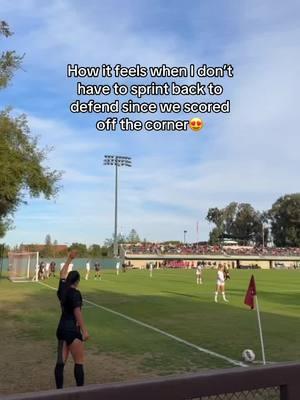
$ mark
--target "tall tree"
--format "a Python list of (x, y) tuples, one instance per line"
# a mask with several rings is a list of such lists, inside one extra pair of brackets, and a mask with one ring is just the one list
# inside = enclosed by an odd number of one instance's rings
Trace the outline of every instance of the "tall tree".
[[(13, 117), (10, 109), (6, 109), (0, 112), (0, 185), (1, 189), (0, 194), (0, 237), (3, 237), (8, 229), (12, 226), (12, 221), (11, 217), (20, 205), (25, 202), (26, 195), (33, 197), (38, 197), (43, 194), (47, 200), (57, 194), (58, 188), (57, 184), (62, 174), (55, 170), (50, 170), (45, 164), (49, 148), (39, 149), (37, 138), (31, 136), (25, 115)], [(14, 51), (1, 52), (0, 59), (0, 89), (6, 88), (13, 76), (15, 71), (20, 68), (23, 56), (18, 56)], [(9, 37), (12, 33), (7, 24), (3, 21), (0, 24), (0, 36)]]
[(294, 247), (300, 247), (300, 192), (295, 194), (291, 194), (280, 197), (272, 206), (268, 213), (271, 223), (272, 233), (274, 242), (276, 246), (285, 247), (289, 246)]
[(88, 249), (88, 252), (91, 257), (94, 258), (100, 257), (102, 255), (101, 250), (101, 249), (100, 245), (96, 244), (92, 244)]
[(250, 204), (246, 203), (238, 204), (235, 215), (235, 218), (232, 227), (232, 235), (241, 240), (247, 243), (251, 242), (256, 244), (260, 244), (262, 240), (262, 217), (260, 213), (253, 208)]
[[(18, 55), (15, 51), (7, 51), (1, 52), (0, 59), (0, 89), (7, 87), (13, 76), (15, 71), (21, 67), (23, 56)], [(8, 24), (4, 21), (0, 21), (0, 34), (7, 38), (8, 37), (13, 35), (10, 29)]]
[(226, 231), (225, 222), (225, 209), (219, 209), (216, 207), (208, 209), (208, 213), (206, 218), (211, 224), (212, 222), (215, 226), (210, 233), (210, 243), (212, 244), (218, 244)]
[(45, 238), (45, 246), (43, 252), (42, 250), (42, 255), (46, 257), (49, 257), (53, 255), (53, 250), (51, 238), (50, 234), (47, 234)]
[(69, 246), (69, 251), (71, 251), (75, 250), (77, 253), (79, 258), (80, 257), (84, 257), (88, 256), (88, 253), (86, 244), (80, 243), (72, 243), (70, 247)]
[(237, 239), (244, 243), (251, 243), (260, 244), (262, 241), (262, 221), (263, 215), (257, 211), (248, 203), (240, 203), (232, 202), (223, 209), (213, 208), (209, 208), (207, 216), (207, 220), (215, 225), (215, 226), (210, 233), (210, 242), (213, 244), (218, 243), (225, 237)]
[(47, 246), (51, 246), (52, 245), (51, 236), (50, 234), (47, 234), (45, 238), (45, 245)]
[(234, 232), (238, 210), (240, 206), (239, 204), (235, 202), (231, 202), (228, 206), (224, 208), (222, 214), (223, 214), (224, 222), (224, 228), (226, 233), (230, 236), (234, 236), (235, 234)]
[(57, 256), (57, 251), (58, 241), (56, 239), (53, 241), (52, 248), (52, 256), (55, 257)]
[(136, 243), (140, 242), (140, 238), (138, 234), (135, 229), (131, 229), (130, 233), (128, 234), (127, 239), (126, 241), (130, 243)]
[[(112, 234), (112, 238), (109, 238), (105, 239), (104, 244), (105, 247), (109, 247), (113, 246), (114, 240), (114, 234)], [(117, 236), (118, 245), (119, 244), (126, 243), (126, 236), (120, 233)]]

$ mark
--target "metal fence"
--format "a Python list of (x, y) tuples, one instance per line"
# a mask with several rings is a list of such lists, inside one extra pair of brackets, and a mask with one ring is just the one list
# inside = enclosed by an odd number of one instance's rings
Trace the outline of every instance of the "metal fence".
[(300, 364), (289, 364), (244, 368), (237, 368), (222, 370), (214, 370), (201, 373), (160, 378), (148, 381), (99, 385), (92, 385), (84, 387), (63, 389), (1, 397), (1, 400), (122, 400), (219, 400), (300, 400)]

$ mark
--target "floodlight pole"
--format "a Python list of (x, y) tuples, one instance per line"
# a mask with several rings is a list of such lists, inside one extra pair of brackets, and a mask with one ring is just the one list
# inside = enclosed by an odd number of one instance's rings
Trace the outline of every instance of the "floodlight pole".
[(114, 233), (114, 240), (113, 251), (114, 257), (117, 257), (118, 255), (118, 239), (117, 235), (118, 217), (118, 211), (117, 213), (118, 205), (118, 163), (116, 159), (115, 168), (115, 214)]
[(131, 167), (131, 157), (122, 156), (106, 155), (104, 157), (104, 165), (114, 165), (115, 167), (115, 210), (114, 214), (115, 219), (114, 224), (114, 232), (113, 253), (114, 257), (118, 257), (118, 167), (123, 166)]
[(4, 251), (4, 244), (0, 244), (0, 279), (2, 276), (3, 263)]

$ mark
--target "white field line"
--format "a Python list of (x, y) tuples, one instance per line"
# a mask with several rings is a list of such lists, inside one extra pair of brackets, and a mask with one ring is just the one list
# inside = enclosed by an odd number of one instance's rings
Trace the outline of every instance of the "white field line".
[[(137, 320), (119, 312), (113, 310), (104, 306), (99, 305), (93, 302), (86, 299), (82, 299), (87, 303), (93, 306), (111, 313), (123, 318), (156, 332), (161, 334), (186, 345), (195, 349), (201, 352), (217, 358), (222, 359), (235, 366), (248, 367), (248, 365), (244, 363), (230, 358), (215, 352), (196, 345), (181, 338), (177, 336), (171, 334), (153, 326), (145, 323), (141, 321)], [(49, 285), (42, 282), (38, 282), (41, 284), (54, 290), (58, 290), (57, 289)]]
[[(254, 361), (248, 364), (254, 364), (263, 365), (263, 361), (262, 360), (258, 361), (260, 360), (255, 361), (257, 360)], [(274, 365), (278, 363), (276, 362), (266, 361), (266, 364), (270, 365)]]
[(94, 306), (93, 305), (89, 305), (85, 304), (86, 302), (84, 299), (84, 309), (94, 308)]

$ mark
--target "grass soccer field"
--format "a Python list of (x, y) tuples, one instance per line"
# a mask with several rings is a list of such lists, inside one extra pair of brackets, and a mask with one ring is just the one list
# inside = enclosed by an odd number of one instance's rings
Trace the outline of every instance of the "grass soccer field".
[[(203, 285), (196, 285), (195, 271), (189, 270), (165, 270), (153, 271), (153, 277), (149, 278), (149, 272), (144, 270), (134, 270), (116, 275), (114, 270), (102, 270), (102, 280), (81, 280), (80, 289), (85, 300), (84, 315), (91, 338), (86, 344), (86, 383), (104, 383), (179, 373), (195, 372), (204, 369), (233, 367), (241, 361), (241, 353), (246, 348), (252, 348), (260, 361), (261, 355), (256, 313), (243, 304), (244, 298), (252, 271), (233, 270), (226, 290), (229, 303), (224, 303), (219, 296), (219, 304), (214, 302), (216, 270), (203, 271)], [(3, 277), (0, 281), (1, 344), (0, 383), (0, 394), (54, 388), (53, 368), (55, 363), (56, 349), (55, 331), (60, 314), (59, 304), (54, 289), (58, 284), (58, 278), (52, 278), (45, 281), (46, 286), (39, 283), (12, 283)], [(299, 291), (300, 271), (259, 270), (254, 272), (259, 300), (267, 362), (295, 361), (300, 359), (300, 295)], [(66, 371), (66, 386), (73, 386), (73, 363), (69, 362)]]

